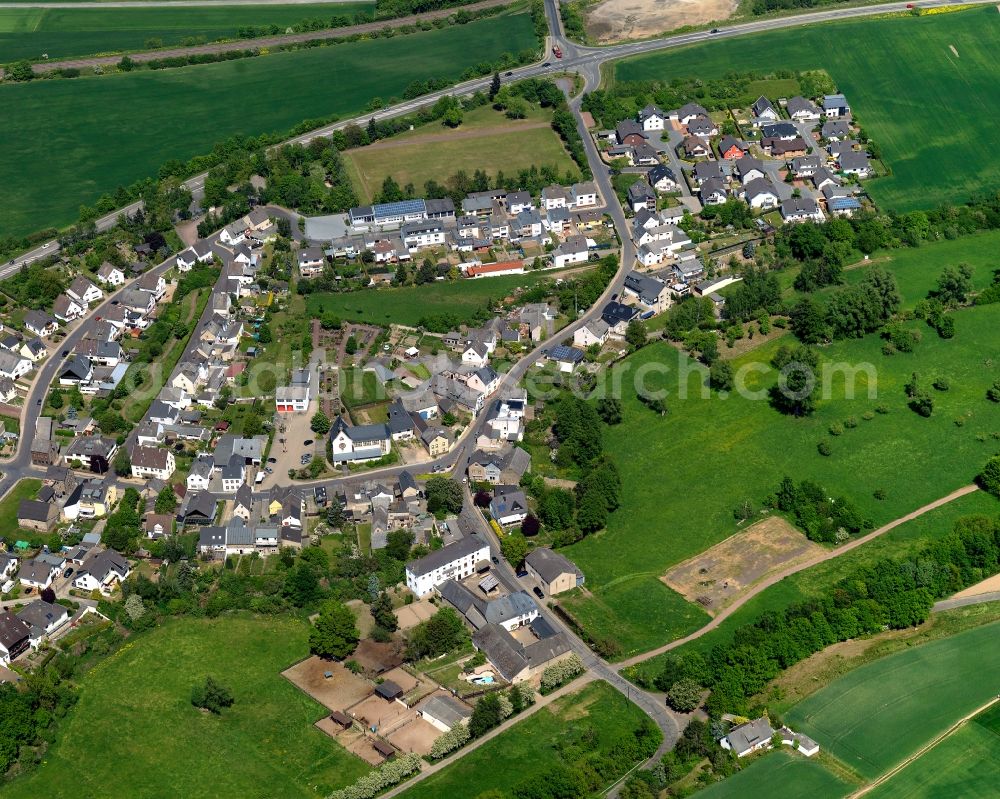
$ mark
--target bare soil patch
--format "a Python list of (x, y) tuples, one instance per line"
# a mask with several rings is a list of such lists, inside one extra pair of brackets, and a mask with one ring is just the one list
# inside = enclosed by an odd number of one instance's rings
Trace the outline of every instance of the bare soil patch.
[(443, 733), (422, 718), (415, 718), (387, 736), (389, 741), (400, 750), (404, 752), (415, 753), (422, 756), (429, 754), (434, 741)]
[(400, 630), (405, 631), (413, 628), (423, 621), (427, 620), (436, 612), (437, 608), (432, 603), (427, 600), (421, 600), (408, 605), (404, 605), (394, 610)]
[(386, 700), (374, 694), (349, 708), (345, 711), (368, 729), (375, 727), (378, 733), (384, 736), (416, 717), (416, 712), (400, 702), (393, 700)]
[(818, 557), (824, 552), (823, 548), (809, 540), (781, 517), (768, 517), (692, 558), (673, 567), (661, 578), (667, 585), (690, 601), (697, 603), (713, 616), (747, 592), (758, 582), (772, 573), (800, 562)]
[(963, 598), (998, 591), (1000, 591), (1000, 574), (988, 578), (957, 593), (950, 598)]
[(688, 25), (699, 25), (714, 21), (721, 21), (731, 16), (738, 6), (737, 0), (604, 0), (587, 11), (587, 29), (590, 36), (603, 43), (650, 37)]
[[(331, 710), (343, 710), (372, 694), (373, 688), (369, 682), (355, 675), (339, 663), (329, 662), (313, 656), (291, 667), (282, 673), (283, 676), (311, 697)], [(333, 675), (328, 679), (324, 676), (327, 671)]]

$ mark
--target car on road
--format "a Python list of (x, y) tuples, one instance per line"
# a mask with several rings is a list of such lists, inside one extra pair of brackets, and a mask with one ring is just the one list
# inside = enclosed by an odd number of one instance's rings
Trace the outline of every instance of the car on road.
[(516, 576), (519, 578), (524, 578), (528, 576), (528, 572), (526, 570), (522, 569), (516, 572)]
[(273, 457), (269, 457), (266, 461), (271, 464), (277, 463), (277, 458)]
[(544, 594), (540, 587), (536, 586), (533, 589), (533, 593), (540, 599), (544, 599)]
[(500, 561), (499, 560), (496, 556), (491, 556), (491, 560), (494, 565), (499, 565)]
[(509, 71), (505, 73), (505, 77), (509, 77), (513, 75), (513, 71)]
[(61, 357), (66, 358), (69, 354), (69, 349), (64, 349), (61, 354)]
[(67, 568), (63, 573), (63, 578), (67, 578), (71, 576), (74, 572), (73, 568)]
[(120, 303), (119, 302), (118, 300), (112, 300), (111, 303), (111, 305), (116, 306)]
[(710, 30), (710, 34), (717, 34), (721, 31), (717, 28), (714, 28)]
[(41, 398), (36, 401), (36, 406), (39, 406), (39, 408), (42, 404), (43, 400)]
[(551, 62), (546, 62), (542, 64), (544, 68), (551, 68), (552, 65)]
[(42, 249), (46, 249), (50, 247), (51, 246), (51, 242), (47, 242), (49, 243), (45, 243), (42, 245)]

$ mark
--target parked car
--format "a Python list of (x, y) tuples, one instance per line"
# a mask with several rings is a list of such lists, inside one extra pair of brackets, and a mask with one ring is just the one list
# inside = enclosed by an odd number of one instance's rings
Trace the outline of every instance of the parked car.
[(491, 561), (492, 561), (494, 565), (499, 565), (500, 561), (499, 560), (496, 556), (491, 556)]
[(70, 577), (73, 573), (74, 572), (73, 568), (67, 568), (63, 573), (62, 577), (66, 578)]
[(314, 444), (314, 440), (312, 439), (308, 439), (303, 442), (303, 446), (310, 446)]
[(534, 594), (540, 599), (544, 599), (544, 594), (540, 587), (536, 586), (533, 589)]

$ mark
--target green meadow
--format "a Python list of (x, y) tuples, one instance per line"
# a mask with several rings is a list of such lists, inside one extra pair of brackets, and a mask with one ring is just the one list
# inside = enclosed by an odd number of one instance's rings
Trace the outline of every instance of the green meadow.
[[(3, 787), (5, 799), (28, 797), (109, 796), (214, 798), (279, 797), (314, 799), (353, 782), (370, 768), (312, 725), (327, 711), (280, 675), (281, 670), (308, 656), (307, 624), (291, 618), (227, 615), (219, 618), (174, 620), (131, 641), (96, 666), (81, 682), (80, 699), (59, 724), (58, 738), (34, 772)], [(191, 689), (210, 674), (233, 692), (236, 703), (217, 717), (191, 706)]]
[[(1000, 365), (1000, 343), (995, 334), (1000, 306), (983, 306), (956, 313), (956, 338), (943, 341), (921, 322), (909, 323), (926, 331), (914, 353), (885, 357), (878, 336), (833, 344), (820, 350), (823, 365), (845, 364), (857, 369), (852, 377), (832, 367), (828, 395), (806, 419), (782, 416), (763, 398), (753, 399), (734, 393), (724, 399), (713, 393), (704, 399), (700, 389), (705, 371), (667, 343), (651, 344), (616, 367), (610, 378), (621, 380), (624, 421), (605, 431), (606, 446), (622, 471), (622, 507), (610, 517), (606, 530), (569, 548), (566, 554), (582, 568), (595, 599), (572, 599), (570, 606), (594, 636), (616, 638), (626, 658), (698, 628), (704, 620), (664, 586), (658, 579), (668, 567), (706, 549), (737, 531), (733, 510), (745, 499), (758, 507), (786, 474), (818, 481), (834, 495), (848, 495), (877, 527), (971, 482), (985, 460), (997, 451), (994, 435), (1000, 436), (1000, 408), (984, 397)], [(778, 339), (733, 361), (735, 369), (748, 368), (747, 388), (763, 395), (777, 377), (768, 365), (775, 349), (789, 338)], [(935, 411), (926, 419), (909, 410), (902, 385), (917, 371), (928, 384), (940, 375), (950, 381), (949, 391), (934, 391)], [(667, 388), (668, 415), (656, 416), (637, 399), (634, 376), (652, 368), (644, 383), (651, 388)], [(834, 437), (828, 430), (853, 418), (857, 425)], [(816, 451), (820, 440), (828, 443), (833, 453), (827, 458)], [(783, 583), (777, 591), (797, 593)], [(876, 489), (884, 491), (884, 499), (875, 499)]]
[(815, 761), (780, 750), (756, 759), (734, 775), (697, 793), (697, 799), (752, 799), (774, 795), (780, 785), (780, 795), (813, 799), (840, 799), (849, 793), (850, 786), (832, 774)]
[(398, 97), (411, 81), (437, 77), (456, 80), (469, 66), (498, 59), (503, 54), (537, 46), (529, 14), (519, 13), (391, 39), (359, 41), (201, 66), (70, 80), (54, 80), (0, 86), (0, 139), (18, 144), (0, 149), (0, 174), (4, 175), (8, 204), (0, 222), (0, 234), (22, 234), (51, 225), (65, 225), (74, 221), (81, 203), (88, 204), (115, 188), (155, 174), (162, 163), (208, 152), (215, 143), (237, 133), (248, 135), (287, 131), (304, 119), (360, 113), (373, 97)]
[(913, 17), (908, 14), (826, 24), (727, 39), (629, 59), (616, 64), (615, 77), (623, 80), (668, 79), (679, 76), (721, 77), (730, 72), (826, 69), (843, 92), (866, 130), (880, 145), (892, 175), (866, 182), (866, 187), (881, 208), (902, 211), (932, 207), (943, 202), (960, 202), (981, 191), (996, 191), (1000, 186), (1000, 162), (983, 156), (1000, 145), (1000, 130), (989, 122), (1000, 113), (1000, 94), (996, 90), (1000, 61), (995, 43), (1000, 35), (1000, 16), (993, 5), (956, 12)]
[[(239, 27), (279, 25), (283, 34), (285, 27), (307, 20), (345, 16), (352, 17), (361, 12), (374, 12), (374, 3), (358, 2), (332, 4), (292, 5), (231, 6), (223, 4), (190, 8), (151, 7), (147, 8), (0, 8), (0, 64), (19, 59), (40, 59), (46, 53), (50, 59), (148, 49), (147, 40), (156, 39), (164, 46), (178, 45), (195, 38), (205, 41), (236, 37)], [(252, 40), (247, 40), (247, 47), (253, 46)]]

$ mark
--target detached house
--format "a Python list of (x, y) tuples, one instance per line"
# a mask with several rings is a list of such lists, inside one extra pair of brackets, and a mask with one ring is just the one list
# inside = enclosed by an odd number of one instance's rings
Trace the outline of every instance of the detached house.
[(28, 359), (16, 353), (5, 350), (0, 350), (0, 376), (15, 380), (27, 374), (32, 368), (32, 362)]
[(655, 105), (648, 105), (638, 112), (638, 120), (644, 131), (659, 131), (664, 129), (665, 124), (669, 116)]
[(53, 314), (59, 321), (68, 322), (84, 316), (87, 310), (87, 306), (79, 301), (74, 299), (64, 292), (58, 296), (53, 304)]
[(82, 276), (78, 276), (73, 281), (66, 292), (69, 297), (80, 303), (86, 308), (91, 303), (96, 302), (104, 298), (104, 292), (89, 280)]
[(753, 118), (753, 123), (755, 127), (759, 127), (764, 124), (776, 122), (780, 119), (779, 115), (769, 100), (765, 96), (760, 96), (752, 106), (751, 111)]
[(127, 559), (116, 551), (110, 549), (99, 553), (86, 561), (73, 581), (73, 586), (79, 590), (88, 591), (98, 590), (105, 596), (109, 595), (114, 591), (115, 587), (127, 579), (131, 572), (131, 567)]
[(747, 183), (744, 187), (744, 199), (751, 208), (758, 209), (772, 209), (777, 207), (780, 199), (776, 189), (768, 178), (758, 178)]
[(815, 200), (808, 197), (790, 198), (781, 202), (780, 208), (783, 221), (792, 223), (809, 221), (820, 222), (824, 220), (823, 214)]
[(167, 480), (173, 474), (175, 467), (174, 453), (167, 449), (163, 449), (147, 446), (136, 446), (133, 450), (131, 459), (132, 469), (132, 476), (137, 478)]
[(9, 611), (0, 612), (0, 666), (9, 666), (12, 661), (29, 649), (31, 638), (31, 626), (25, 621)]
[(323, 272), (326, 262), (325, 255), (321, 247), (308, 247), (299, 250), (296, 254), (296, 259), (300, 275), (305, 278), (313, 277)]
[(102, 263), (97, 272), (98, 279), (107, 286), (116, 287), (123, 285), (125, 281), (125, 275), (122, 269), (114, 265), (107, 261)]
[(59, 329), (58, 322), (49, 315), (37, 310), (29, 310), (24, 317), (23, 323), (26, 329), (33, 334), (40, 337), (46, 337), (51, 335)]
[(546, 547), (541, 547), (530, 552), (525, 559), (525, 567), (529, 574), (541, 583), (544, 591), (548, 595), (554, 595), (584, 585), (584, 575), (574, 563), (562, 555)]
[(489, 506), (490, 514), (497, 523), (504, 527), (521, 523), (527, 516), (529, 511), (527, 499), (523, 491), (515, 486), (497, 486), (494, 491), (494, 496)]
[(452, 579), (461, 580), (473, 574), (477, 565), (482, 562), (488, 563), (490, 558), (490, 550), (487, 542), (474, 535), (468, 535), (456, 542), (432, 552), (420, 559), (407, 563), (405, 571), (407, 587), (418, 597), (423, 598), (432, 592), (434, 588)]
[(788, 100), (786, 109), (791, 119), (797, 121), (814, 123), (819, 121), (822, 115), (818, 106), (810, 100), (804, 98), (800, 96), (796, 96)]
[(553, 266), (559, 268), (578, 263), (586, 262), (590, 256), (586, 238), (581, 235), (574, 235), (566, 238), (552, 253)]

